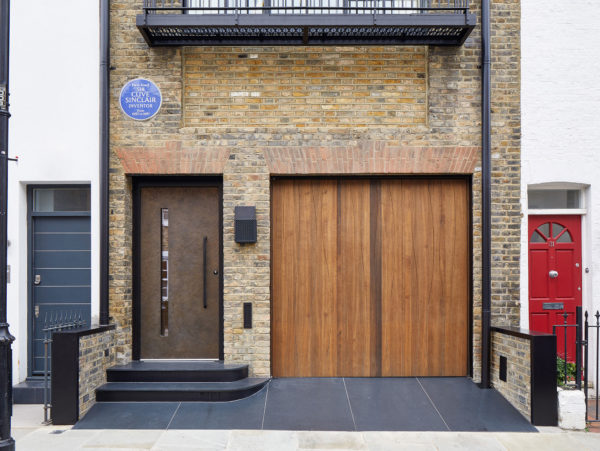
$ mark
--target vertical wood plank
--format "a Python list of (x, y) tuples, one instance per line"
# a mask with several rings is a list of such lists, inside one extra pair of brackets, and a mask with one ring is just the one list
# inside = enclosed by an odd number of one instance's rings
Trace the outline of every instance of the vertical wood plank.
[(337, 274), (337, 246), (336, 242), (337, 214), (337, 182), (333, 180), (284, 180), (274, 184), (272, 205), (273, 225), (273, 305), (272, 309), (273, 375), (281, 377), (334, 376), (337, 371), (337, 300), (336, 296)]
[(466, 182), (461, 180), (391, 180), (382, 182), (381, 230), (386, 242), (382, 248), (382, 367), (384, 376), (461, 376), (467, 373), (467, 345), (469, 296), (468, 231), (468, 195)]
[(371, 255), (370, 180), (343, 180), (339, 182), (340, 196), (338, 239), (338, 278), (339, 324), (338, 345), (340, 350), (338, 364), (338, 374), (350, 376), (375, 376), (376, 368), (371, 360), (376, 353), (377, 332), (374, 327), (374, 317), (371, 307)]

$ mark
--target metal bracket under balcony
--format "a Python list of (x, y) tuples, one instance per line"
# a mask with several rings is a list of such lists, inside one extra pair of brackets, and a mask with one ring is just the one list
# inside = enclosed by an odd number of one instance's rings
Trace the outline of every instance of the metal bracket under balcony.
[(144, 14), (138, 15), (136, 24), (149, 46), (251, 45), (461, 45), (476, 25), (476, 15), (469, 13), (468, 0), (265, 0), (263, 5), (263, 0), (190, 0), (182, 6), (173, 6), (175, 2), (168, 0), (145, 0), (144, 5)]

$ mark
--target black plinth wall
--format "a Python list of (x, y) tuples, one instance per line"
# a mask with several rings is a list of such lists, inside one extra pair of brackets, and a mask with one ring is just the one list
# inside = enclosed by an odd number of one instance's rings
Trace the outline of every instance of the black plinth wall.
[(79, 341), (82, 336), (90, 335), (108, 330), (115, 329), (113, 325), (76, 330), (56, 332), (53, 334), (52, 351), (52, 363), (51, 367), (52, 375), (51, 385), (52, 401), (51, 418), (54, 425), (68, 425), (75, 424), (79, 418)]
[(556, 336), (512, 327), (492, 327), (491, 331), (526, 339), (530, 342), (530, 363), (531, 423), (537, 426), (556, 426), (558, 422), (557, 372), (556, 367)]

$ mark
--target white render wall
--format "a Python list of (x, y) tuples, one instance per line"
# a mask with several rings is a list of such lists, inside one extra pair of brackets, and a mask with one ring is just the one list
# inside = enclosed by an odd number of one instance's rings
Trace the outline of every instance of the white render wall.
[(600, 308), (600, 49), (600, 28), (598, 24), (600, 5), (596, 0), (573, 0), (567, 1), (528, 0), (521, 2), (522, 14), (522, 203), (523, 211), (521, 261), (521, 325), (528, 328), (528, 284), (527, 185), (562, 182), (577, 184), (574, 188), (584, 187), (586, 212), (582, 217), (582, 256), (583, 308), (595, 311)]
[(99, 238), (99, 194), (98, 190), (99, 130), (99, 2), (95, 0), (63, 0), (57, 1), (39, 0), (11, 1), (10, 60), (10, 107), (12, 116), (9, 122), (9, 149), (11, 156), (19, 156), (19, 163), (9, 162), (8, 247), (8, 263), (11, 268), (11, 280), (8, 286), (8, 316), (11, 332), (17, 339), (13, 346), (13, 380), (15, 384), (27, 377), (27, 185), (32, 184), (84, 183), (91, 185), (92, 201), (92, 317), (97, 319), (99, 308), (98, 284)]

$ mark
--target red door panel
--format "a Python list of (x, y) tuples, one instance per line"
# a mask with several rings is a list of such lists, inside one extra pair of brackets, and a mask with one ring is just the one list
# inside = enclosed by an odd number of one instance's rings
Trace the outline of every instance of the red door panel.
[(557, 291), (556, 296), (559, 298), (567, 300), (571, 299), (575, 297), (575, 290), (578, 288), (575, 285), (575, 266), (574, 251), (571, 249), (567, 250), (556, 250), (556, 262), (555, 267), (561, 279), (560, 283), (556, 284)]
[[(564, 313), (568, 312), (567, 324), (574, 324), (576, 306), (581, 306), (581, 216), (544, 216), (530, 216), (528, 229), (529, 243), (529, 310), (530, 330), (552, 333), (552, 326), (564, 324)], [(568, 342), (566, 352), (567, 361), (575, 361), (575, 328), (569, 328), (567, 335)], [(560, 357), (565, 357), (564, 329), (557, 329), (557, 350)]]
[(547, 264), (548, 256), (548, 250), (539, 250), (530, 250), (530, 297), (538, 299), (548, 299), (549, 294), (548, 263)]
[[(534, 313), (530, 315), (530, 329), (536, 331), (547, 331), (550, 324), (550, 320), (549, 313)], [(551, 326), (550, 329), (551, 331)]]

